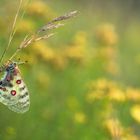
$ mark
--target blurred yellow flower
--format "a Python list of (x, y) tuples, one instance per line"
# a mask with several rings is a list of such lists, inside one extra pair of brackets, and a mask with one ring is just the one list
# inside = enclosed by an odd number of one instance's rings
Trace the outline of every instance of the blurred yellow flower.
[(98, 48), (98, 50), (96, 54), (97, 55), (106, 60), (106, 61), (110, 61), (112, 58), (114, 60), (116, 57), (117, 51), (116, 47), (108, 46), (104, 47), (102, 47)]
[(109, 118), (111, 119), (107, 119), (104, 124), (105, 124), (105, 126), (111, 135), (113, 139), (117, 139), (118, 138), (119, 139), (123, 136), (124, 132), (124, 130), (119, 121), (116, 117), (115, 119), (113, 118)]
[(128, 100), (136, 101), (140, 101), (140, 90), (131, 88), (127, 88), (126, 91), (126, 96)]
[(78, 31), (80, 32), (77, 32), (74, 38), (74, 40), (72, 44), (73, 45), (68, 46), (64, 51), (64, 53), (66, 57), (74, 60), (78, 60), (78, 62), (83, 63), (83, 62), (87, 57), (87, 50), (86, 46), (87, 42), (86, 33), (82, 31)]
[(80, 31), (76, 33), (74, 40), (74, 44), (80, 46), (85, 46), (87, 43), (87, 36), (86, 32), (82, 31)]
[(124, 135), (122, 136), (122, 140), (139, 140), (139, 138), (135, 135), (133, 131), (134, 131), (132, 127), (127, 127), (129, 128), (125, 128)]
[(125, 93), (120, 89), (111, 89), (108, 95), (109, 99), (112, 100), (119, 101), (120, 102), (124, 102), (126, 100)]
[(20, 33), (26, 33), (26, 34), (30, 32), (35, 30), (35, 25), (33, 21), (28, 19), (23, 19), (18, 25), (16, 34), (17, 32), (17, 34)]
[(92, 103), (96, 100), (98, 100), (103, 99), (105, 94), (104, 95), (104, 91), (94, 91), (90, 93), (89, 92), (86, 96), (86, 99), (88, 103)]
[(102, 90), (106, 89), (107, 87), (108, 89), (109, 81), (107, 79), (101, 78), (97, 80), (96, 83), (96, 88)]
[(72, 46), (70, 47), (69, 47), (65, 49), (65, 53), (68, 58), (72, 58), (78, 60), (82, 60), (85, 56), (85, 47), (81, 46)]
[(117, 56), (117, 51), (116, 47), (108, 46), (104, 47), (102, 47), (98, 48), (96, 53), (95, 55), (97, 56), (94, 56), (98, 59), (101, 59), (103, 65), (105, 70), (111, 74), (115, 75), (118, 74), (119, 74), (119, 69), (118, 65), (116, 61), (117, 59), (116, 60)]
[(49, 6), (45, 3), (46, 2), (36, 0), (36, 1), (33, 2), (28, 6), (27, 11), (29, 14), (35, 16), (39, 16), (46, 17), (46, 14), (48, 18), (49, 17), (51, 16), (48, 16), (52, 14), (53, 16), (53, 13)]
[(116, 118), (109, 118), (111, 119), (107, 119), (104, 124), (105, 124), (105, 126), (111, 135), (113, 139), (120, 140), (139, 140), (137, 136), (133, 133), (133, 129), (131, 128), (125, 128), (121, 125), (120, 121)]
[(55, 56), (55, 52), (54, 52), (52, 48), (51, 50), (51, 48), (47, 46), (47, 44), (42, 41), (35, 43), (32, 47), (32, 49), (34, 52), (36, 54), (41, 58), (45, 60), (46, 61), (52, 60)]
[(67, 65), (67, 61), (65, 57), (59, 53), (60, 54), (55, 54), (54, 58), (52, 60), (53, 67), (58, 70), (63, 70)]
[(132, 106), (130, 110), (130, 113), (133, 118), (138, 122), (140, 123), (140, 104), (139, 104)]
[(96, 89), (107, 91), (109, 92), (110, 89), (114, 89), (117, 88), (117, 84), (113, 81), (107, 80), (109, 79), (101, 78), (97, 80), (95, 84), (96, 84)]
[(96, 33), (96, 37), (98, 41), (104, 45), (111, 46), (116, 44), (118, 40), (118, 37), (116, 33), (115, 28), (112, 24), (108, 23), (105, 24), (101, 25), (100, 25), (97, 27), (96, 31), (95, 35)]
[(113, 75), (115, 75), (119, 74), (119, 69), (117, 65), (114, 61), (110, 61), (106, 64), (105, 69), (108, 73), (109, 73)]
[(133, 134), (129, 133), (127, 133), (126, 136), (123, 137), (122, 140), (139, 140), (139, 137)]
[(77, 112), (76, 114), (75, 112), (74, 118), (75, 122), (82, 124), (84, 124), (86, 121), (86, 115), (82, 112)]
[(113, 81), (108, 80), (104, 78), (102, 78), (98, 79), (99, 80), (89, 82), (88, 87), (89, 91), (86, 95), (86, 98), (87, 102), (91, 103), (95, 100), (98, 100), (106, 98), (113, 101), (123, 102), (127, 100), (126, 94), (124, 90), (121, 87), (120, 88), (118, 84)]

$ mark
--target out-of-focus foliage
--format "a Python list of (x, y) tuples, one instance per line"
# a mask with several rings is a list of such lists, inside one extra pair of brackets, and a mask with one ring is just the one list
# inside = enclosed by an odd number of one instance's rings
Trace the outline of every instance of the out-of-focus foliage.
[[(24, 17), (18, 19), (17, 30), (9, 50), (6, 55), (5, 60), (11, 56), (26, 34), (35, 32), (39, 28), (55, 17), (72, 10), (80, 10), (79, 15), (75, 18), (67, 21), (65, 26), (53, 31), (58, 33), (46, 41), (39, 41), (26, 48), (16, 56), (15, 61), (20, 57), (22, 61), (27, 60), (28, 64), (20, 66), (23, 78), (27, 84), (30, 93), (31, 105), (29, 112), (22, 114), (17, 114), (7, 109), (4, 105), (0, 104), (0, 140), (49, 140), (140, 140), (140, 134), (140, 66), (140, 30), (139, 11), (134, 1), (133, 4), (129, 1), (124, 3), (123, 1), (112, 1), (112, 2), (100, 0), (88, 1), (84, 0), (78, 1), (58, 1), (32, 0), (28, 5), (26, 0), (23, 6), (20, 17), (25, 8), (26, 11)], [(11, 28), (14, 15), (19, 1), (0, 0), (0, 5), (0, 30), (1, 55), (8, 41), (8, 36)], [(133, 6), (130, 8), (131, 3)]]

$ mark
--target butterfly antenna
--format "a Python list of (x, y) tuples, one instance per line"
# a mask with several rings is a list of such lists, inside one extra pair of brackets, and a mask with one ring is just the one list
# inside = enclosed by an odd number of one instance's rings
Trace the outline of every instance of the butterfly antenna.
[(17, 62), (18, 65), (20, 65), (28, 63), (28, 61), (27, 60), (22, 62), (20, 59), (20, 57)]
[[(2, 54), (1, 58), (0, 59), (0, 64), (1, 64), (6, 53), (9, 48), (13, 38), (16, 32), (16, 28), (15, 28), (19, 14), (22, 6), (23, 0), (20, 0), (18, 8), (15, 16), (14, 19), (11, 31), (8, 42), (8, 44), (3, 53)], [(25, 9), (23, 12), (20, 20), (22, 19), (25, 13)], [(26, 2), (28, 3), (29, 1), (29, 0)]]

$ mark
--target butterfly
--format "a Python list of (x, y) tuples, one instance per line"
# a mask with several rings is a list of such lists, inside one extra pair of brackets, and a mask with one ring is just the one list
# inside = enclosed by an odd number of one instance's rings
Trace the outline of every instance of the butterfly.
[[(21, 8), (22, 2), (22, 0), (20, 0), (19, 6), (16, 13), (13, 24), (11, 33), (9, 39), (8, 44), (1, 56), (0, 61), (0, 65), (2, 62), (3, 64), (0, 67), (0, 74), (1, 72), (3, 76), (0, 80), (0, 102), (5, 105), (11, 110), (18, 113), (24, 113), (28, 111), (30, 106), (30, 101), (29, 92), (27, 87), (21, 75), (20, 68), (19, 70), (19, 65), (20, 65), (26, 62), (17, 62), (12, 59), (17, 55), (17, 53), (28, 46), (33, 43), (44, 39), (47, 39), (55, 34), (52, 33), (48, 34), (46, 34), (46, 31), (54, 29), (64, 25), (65, 24), (58, 23), (56, 22), (68, 19), (75, 16), (77, 13), (77, 11), (73, 11), (66, 14), (62, 16), (56, 18), (51, 21), (47, 24), (42, 27), (33, 34), (31, 35), (26, 35), (25, 37), (19, 46), (11, 57), (4, 63), (3, 62), (3, 59), (7, 51), (8, 50), (14, 35), (16, 31), (15, 27), (17, 19), (18, 16)], [(42, 32), (43, 33), (45, 34), (42, 35)]]
[(18, 69), (18, 64), (17, 62), (9, 61), (8, 63), (4, 65), (4, 75), (0, 82), (0, 102), (7, 106), (8, 106), (8, 108), (15, 112), (22, 113), (23, 113), (29, 110), (30, 102), (28, 90), (26, 85), (22, 79), (19, 68)]

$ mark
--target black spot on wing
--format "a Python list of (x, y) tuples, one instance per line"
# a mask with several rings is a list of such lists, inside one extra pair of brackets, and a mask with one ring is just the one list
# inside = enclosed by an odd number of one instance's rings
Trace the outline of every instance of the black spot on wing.
[(26, 92), (22, 95), (20, 95), (20, 99), (25, 98), (28, 94), (28, 92)]
[(22, 91), (25, 89), (25, 86), (21, 87), (20, 86), (19, 90)]

